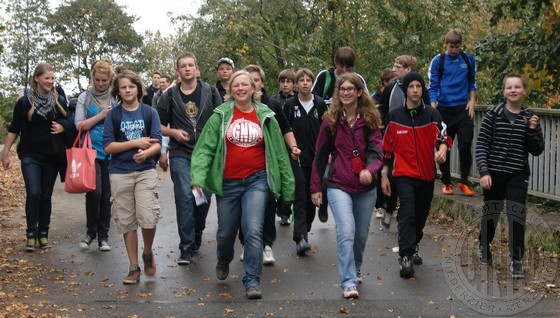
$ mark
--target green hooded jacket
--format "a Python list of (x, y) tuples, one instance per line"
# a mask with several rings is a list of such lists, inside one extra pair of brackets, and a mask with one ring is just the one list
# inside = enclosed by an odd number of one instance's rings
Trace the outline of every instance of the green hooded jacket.
[[(223, 170), (225, 166), (226, 146), (224, 136), (233, 116), (234, 102), (227, 101), (214, 110), (214, 114), (209, 118), (195, 147), (191, 160), (191, 167), (190, 174), (192, 186), (198, 186), (219, 196), (223, 196)], [(265, 105), (259, 102), (253, 101), (253, 105), (256, 109), (257, 117), (261, 124), (265, 146), (267, 178), (269, 187), (276, 199), (286, 202), (294, 201), (295, 194), (295, 182), (290, 162), (279, 126), (272, 111)]]

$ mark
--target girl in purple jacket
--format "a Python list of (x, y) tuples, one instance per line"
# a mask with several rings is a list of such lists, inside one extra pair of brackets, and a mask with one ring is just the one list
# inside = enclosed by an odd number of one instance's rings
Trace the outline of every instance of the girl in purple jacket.
[(351, 72), (340, 76), (336, 82), (333, 102), (321, 125), (316, 146), (316, 157), (312, 167), (311, 188), (313, 205), (319, 207), (323, 200), (321, 180), (330, 157), (331, 165), (325, 183), (329, 203), (336, 223), (338, 256), (340, 283), (345, 298), (358, 298), (357, 285), (362, 282), (361, 267), (371, 219), (376, 200), (376, 185), (375, 178), (382, 165), (382, 137), (380, 127), (380, 115), (360, 78)]

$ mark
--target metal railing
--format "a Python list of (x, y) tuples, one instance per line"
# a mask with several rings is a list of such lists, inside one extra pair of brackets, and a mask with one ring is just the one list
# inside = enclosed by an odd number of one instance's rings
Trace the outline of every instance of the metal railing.
[[(540, 117), (540, 121), (543, 132), (545, 149), (542, 154), (536, 157), (530, 155), (529, 160), (531, 175), (529, 182), (529, 193), (535, 196), (557, 201), (560, 201), (560, 169), (560, 140), (559, 136), (560, 126), (560, 110), (531, 108)], [(473, 164), (470, 173), (470, 180), (479, 182), (479, 176), (476, 168), (475, 147), (483, 117), (486, 110), (489, 106), (484, 105), (480, 105), (475, 107), (474, 130), (474, 137), (472, 150), (473, 156)], [(454, 146), (451, 152), (451, 172), (453, 177), (460, 177), (458, 153), (455, 140)]]

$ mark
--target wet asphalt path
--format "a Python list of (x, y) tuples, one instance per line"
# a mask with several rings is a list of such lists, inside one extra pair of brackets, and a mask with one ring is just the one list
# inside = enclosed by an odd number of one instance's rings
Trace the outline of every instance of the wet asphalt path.
[[(389, 231), (381, 231), (377, 219), (373, 219), (363, 267), (364, 283), (359, 286), (360, 298), (356, 300), (344, 300), (338, 284), (336, 244), (333, 217), (323, 224), (316, 218), (309, 240), (314, 252), (305, 257), (297, 257), (291, 237), (291, 227), (277, 225), (277, 240), (273, 248), (277, 264), (264, 268), (261, 286), (264, 295), (262, 300), (247, 300), (241, 280), (243, 273), (242, 263), (238, 261), (240, 245), (236, 244), (236, 256), (230, 267), (230, 275), (226, 281), (218, 281), (215, 275), (215, 234), (217, 226), (214, 200), (209, 214), (202, 247), (189, 266), (177, 266), (178, 242), (172, 186), (169, 174), (161, 172), (160, 203), (162, 207), (162, 218), (158, 225), (154, 248), (158, 274), (153, 279), (143, 275), (138, 285), (123, 285), (122, 281), (128, 270), (128, 262), (121, 236), (111, 230), (109, 242), (113, 249), (109, 252), (99, 252), (96, 240), (89, 251), (82, 251), (77, 244), (85, 233), (84, 195), (64, 193), (62, 184), (57, 184), (53, 200), (53, 213), (51, 233), (52, 249), (25, 255), (60, 272), (57, 279), (46, 286), (47, 294), (44, 299), (27, 300), (33, 304), (45, 300), (65, 309), (59, 313), (71, 317), (219, 317), (448, 317), (482, 316), (480, 312), (471, 309), (453, 295), (443, 274), (442, 249), (447, 247), (440, 228), (428, 227), (421, 248), (424, 265), (415, 267), (417, 278), (410, 280), (401, 279), (398, 273), (397, 254), (391, 250), (397, 244), (396, 221)], [(557, 301), (544, 299), (520, 316), (560, 316)]]

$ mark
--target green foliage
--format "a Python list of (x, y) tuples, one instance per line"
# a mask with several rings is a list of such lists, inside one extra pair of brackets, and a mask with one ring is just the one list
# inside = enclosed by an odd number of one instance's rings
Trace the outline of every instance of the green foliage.
[(45, 54), (44, 49), (48, 32), (45, 30), (46, 16), (50, 13), (47, 0), (9, 0), (6, 9), (6, 13), (11, 17), (7, 21), (7, 30), (5, 38), (10, 52), (12, 53), (7, 56), (7, 65), (13, 72), (11, 79), (14, 86), (27, 84), (36, 64), (42, 60)]
[[(4, 51), (4, 45), (1, 41), (0, 43), (0, 55), (3, 55)], [(0, 24), (0, 34), (2, 34), (6, 31), (6, 27), (5, 26)], [(0, 63), (0, 67), (2, 66)], [(2, 23), (1, 21), (0, 23)]]
[(532, 106), (560, 107), (559, 79), (560, 59), (560, 0), (531, 1), (527, 0), (423, 0), (400, 1), (338, 0), (205, 0), (196, 16), (171, 16), (171, 20), (178, 25), (178, 32), (169, 36), (148, 32), (140, 36), (132, 27), (135, 17), (129, 15), (112, 0), (65, 0), (52, 14), (48, 14), (47, 0), (6, 0), (9, 16), (5, 23), (8, 31), (4, 33), (7, 66), (15, 76), (9, 84), (0, 86), (0, 90), (26, 82), (29, 73), (40, 59), (55, 65), (58, 80), (77, 79), (79, 87), (83, 88), (92, 62), (100, 58), (109, 58), (117, 65), (124, 65), (147, 79), (155, 71), (174, 75), (175, 57), (186, 50), (196, 53), (203, 80), (213, 83), (217, 78), (215, 61), (226, 55), (234, 60), (238, 69), (250, 64), (260, 64), (266, 72), (268, 92), (277, 92), (277, 75), (282, 69), (307, 67), (316, 73), (332, 65), (334, 52), (343, 45), (353, 46), (357, 55), (356, 71), (365, 77), (371, 90), (378, 88), (381, 69), (391, 66), (396, 55), (409, 54), (417, 57), (421, 74), (426, 74), (431, 59), (444, 49), (443, 36), (450, 28), (462, 29), (464, 49), (474, 53), (477, 63), (478, 103), (492, 103), (502, 99), (500, 84), (504, 74), (511, 71), (521, 72), (528, 80), (530, 87), (528, 99)]
[(541, 232), (533, 233), (532, 235), (528, 235), (527, 240), (527, 246), (530, 248), (546, 251), (552, 252), (557, 254), (560, 253), (560, 233), (553, 231), (546, 232)]
[(4, 140), (4, 138), (7, 133), (8, 124), (11, 120), (14, 106), (16, 102), (17, 95), (14, 94), (10, 95), (4, 92), (0, 91), (0, 142)]
[(144, 76), (148, 83), (151, 79), (151, 75), (156, 72), (170, 76), (173, 80), (175, 72), (175, 59), (179, 54), (174, 48), (173, 43), (175, 40), (173, 36), (163, 37), (159, 31), (155, 33), (149, 31), (144, 34), (144, 38), (142, 46), (138, 53), (138, 63), (132, 66), (131, 69)]
[(355, 70), (364, 76), (373, 90), (377, 87), (381, 70), (390, 66), (397, 55), (414, 54), (420, 61), (421, 71), (425, 72), (432, 57), (441, 51), (444, 33), (453, 26), (466, 29), (470, 22), (461, 10), (477, 8), (476, 3), (456, 0), (451, 5), (445, 0), (399, 2), (356, 0), (349, 1), (331, 0), (304, 1), (298, 0), (277, 1), (267, 0), (207, 0), (199, 10), (199, 17), (182, 16), (178, 18), (186, 31), (176, 38), (181, 47), (191, 50), (198, 56), (203, 78), (216, 79), (214, 62), (221, 56), (231, 56), (239, 67), (254, 63), (261, 65), (267, 74), (269, 91), (275, 91), (277, 74), (284, 68), (294, 68), (307, 67), (317, 72), (332, 65), (334, 53), (339, 47), (347, 45), (353, 47), (357, 54), (357, 64)]
[(108, 58), (116, 64), (137, 62), (137, 51), (142, 43), (142, 37), (131, 27), (136, 18), (126, 13), (123, 8), (117, 5), (114, 0), (74, 0), (63, 2), (53, 13), (48, 16), (48, 24), (55, 38), (48, 45), (48, 60), (63, 73), (59, 74), (62, 79), (75, 78), (78, 82), (79, 88), (84, 88), (80, 80), (82, 76), (89, 78), (90, 69), (93, 62), (101, 58)]
[(560, 104), (560, 99), (557, 88), (560, 83), (560, 59), (558, 59), (560, 52), (560, 2), (551, 0), (539, 1), (518, 0), (500, 2), (495, 7), (493, 15), (490, 20), (491, 25), (502, 31), (490, 33), (479, 41), (475, 50), (480, 60), (479, 70), (493, 73), (494, 79), (493, 98), (492, 102), (496, 102), (502, 99), (501, 86), (501, 80), (506, 73), (515, 72), (522, 74), (529, 81), (529, 91), (528, 100), (533, 107), (553, 107)]

